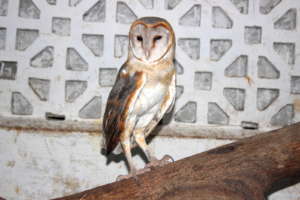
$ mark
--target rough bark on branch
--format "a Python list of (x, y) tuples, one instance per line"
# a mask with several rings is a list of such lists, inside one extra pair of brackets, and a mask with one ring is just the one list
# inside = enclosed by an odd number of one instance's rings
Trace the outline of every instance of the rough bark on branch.
[(286, 178), (300, 176), (300, 123), (284, 128), (240, 140), (234, 143), (222, 146), (175, 162), (160, 168), (156, 168), (150, 172), (138, 176), (138, 183), (133, 178), (105, 185), (73, 195), (67, 197), (59, 198), (59, 200), (123, 200), (128, 199), (132, 200), (161, 199), (166, 200), (168, 199), (177, 200), (187, 199), (192, 200), (196, 199), (207, 200), (263, 200), (271, 190), (274, 184)]

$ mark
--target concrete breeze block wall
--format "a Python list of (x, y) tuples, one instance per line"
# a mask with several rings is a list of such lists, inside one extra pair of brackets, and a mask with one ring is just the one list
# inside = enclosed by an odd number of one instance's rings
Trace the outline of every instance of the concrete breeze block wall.
[[(157, 16), (165, 18), (172, 24), (177, 37), (176, 64), (178, 77), (177, 84), (177, 101), (173, 114), (164, 120), (165, 125), (160, 133), (167, 135), (180, 135), (189, 132), (188, 136), (210, 137), (210, 139), (197, 138), (155, 137), (150, 144), (158, 158), (168, 153), (176, 160), (231, 142), (235, 139), (250, 135), (254, 132), (245, 129), (255, 129), (259, 132), (300, 121), (300, 63), (299, 59), (300, 47), (300, 0), (294, 0), (84, 0), (0, 0), (0, 196), (9, 199), (49, 199), (74, 193), (114, 181), (118, 175), (127, 173), (123, 157), (118, 156), (108, 166), (106, 157), (100, 154), (102, 139), (98, 134), (89, 134), (90, 131), (99, 131), (107, 97), (112, 86), (118, 69), (127, 58), (128, 32), (130, 25), (136, 18), (146, 16)], [(270, 195), (269, 200), (295, 199), (300, 196), (299, 184)], [(140, 169), (144, 164), (140, 156), (134, 156), (134, 160)], [(39, 130), (23, 129), (7, 129), (2, 127), (18, 127), (32, 127)], [(46, 120), (55, 118), (66, 121)], [(226, 138), (231, 140), (220, 140), (215, 138)]]
[(52, 0), (0, 0), (0, 116), (6, 118), (45, 119), (47, 114), (62, 115), (68, 120), (87, 121), (92, 123), (101, 121), (107, 97), (115, 78), (118, 69), (127, 58), (128, 31), (131, 23), (140, 16), (159, 16), (165, 18), (172, 24), (177, 37), (176, 64), (178, 77), (177, 84), (177, 100), (175, 109), (169, 126), (186, 125), (192, 127), (219, 126), (252, 128), (262, 130), (289, 124), (300, 120), (300, 61), (299, 57), (300, 47), (300, 22), (299, 17), (300, 1), (292, 0), (183, 0), (91, 0), (87, 1), (77, 0), (60, 1)]

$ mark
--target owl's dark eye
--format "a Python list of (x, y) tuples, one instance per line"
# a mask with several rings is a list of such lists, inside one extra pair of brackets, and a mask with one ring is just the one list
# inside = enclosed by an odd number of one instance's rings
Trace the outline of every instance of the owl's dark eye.
[(139, 41), (142, 42), (143, 41), (143, 37), (139, 35), (135, 38)]
[(160, 35), (158, 35), (154, 37), (153, 40), (155, 42), (161, 39), (163, 37)]

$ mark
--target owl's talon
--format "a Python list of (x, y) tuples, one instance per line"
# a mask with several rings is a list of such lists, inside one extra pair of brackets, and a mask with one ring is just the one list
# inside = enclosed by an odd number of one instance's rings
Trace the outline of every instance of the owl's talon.
[(129, 178), (130, 177), (126, 177), (129, 175), (119, 175), (116, 179), (116, 181), (121, 181), (121, 180)]
[(137, 175), (135, 174), (129, 174), (127, 175), (119, 175), (116, 180), (117, 181), (119, 181), (127, 179), (134, 178), (137, 182), (138, 180)]
[(150, 161), (145, 167), (146, 168), (150, 168), (152, 170), (157, 167), (161, 167), (172, 162), (174, 162), (174, 160), (171, 156), (167, 155), (166, 155), (160, 160), (159, 160), (155, 158), (151, 159), (151, 163)]
[(116, 181), (120, 181), (125, 179), (134, 178), (137, 183), (139, 184), (138, 175), (145, 173), (151, 170), (148, 168), (142, 168), (144, 169), (137, 170), (133, 172), (131, 172), (127, 175), (119, 175), (116, 180)]
[(164, 156), (163, 156), (162, 160), (170, 163), (175, 161), (174, 160), (170, 155), (166, 155)]

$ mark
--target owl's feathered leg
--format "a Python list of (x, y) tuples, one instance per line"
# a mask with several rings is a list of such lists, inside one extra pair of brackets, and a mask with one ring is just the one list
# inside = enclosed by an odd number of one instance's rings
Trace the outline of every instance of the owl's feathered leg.
[(131, 145), (130, 136), (129, 136), (125, 138), (127, 139), (123, 139), (121, 142), (122, 147), (129, 166), (129, 174), (127, 175), (120, 175), (117, 177), (117, 181), (124, 180), (122, 179), (127, 179), (133, 177), (138, 182), (137, 175), (147, 172), (145, 171), (149, 171), (149, 169), (145, 169), (137, 170), (135, 166), (134, 165), (132, 157), (131, 149)]
[(126, 139), (126, 141), (122, 142), (121, 143), (122, 147), (124, 152), (129, 166), (129, 170), (130, 174), (135, 175), (136, 171), (136, 167), (134, 166), (131, 152), (130, 139)]
[(146, 166), (145, 170), (146, 169), (153, 168), (158, 166), (162, 166), (174, 161), (172, 157), (168, 155), (166, 155), (160, 160), (155, 157), (154, 154), (147, 144), (145, 140), (145, 137), (143, 132), (139, 131), (137, 132), (135, 132), (134, 137), (135, 135), (135, 140), (140, 148), (142, 149), (146, 156), (149, 162)]
[(129, 174), (127, 175), (120, 175), (117, 177), (117, 181), (121, 181), (120, 180), (129, 178), (134, 177), (136, 180), (136, 171), (137, 171), (133, 163), (133, 161), (131, 151), (130, 140), (131, 139), (127, 138), (123, 141), (121, 141), (121, 146), (122, 144), (123, 151), (125, 154), (126, 159), (129, 167)]
[(143, 133), (139, 131), (138, 132), (136, 131), (134, 136), (135, 138), (135, 140), (139, 147), (142, 149), (146, 156), (149, 162), (157, 160), (152, 151), (148, 146), (145, 140), (145, 137)]

